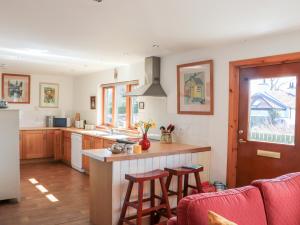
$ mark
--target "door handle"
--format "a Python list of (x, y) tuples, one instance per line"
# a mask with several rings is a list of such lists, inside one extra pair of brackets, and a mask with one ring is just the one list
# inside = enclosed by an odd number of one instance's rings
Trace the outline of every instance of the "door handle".
[(243, 139), (239, 139), (239, 143), (247, 143), (247, 141)]

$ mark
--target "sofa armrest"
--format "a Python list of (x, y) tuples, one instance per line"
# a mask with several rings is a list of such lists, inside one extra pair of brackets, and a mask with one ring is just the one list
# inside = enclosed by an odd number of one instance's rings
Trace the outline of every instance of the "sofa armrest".
[(172, 217), (172, 218), (168, 220), (167, 225), (177, 225), (177, 217)]

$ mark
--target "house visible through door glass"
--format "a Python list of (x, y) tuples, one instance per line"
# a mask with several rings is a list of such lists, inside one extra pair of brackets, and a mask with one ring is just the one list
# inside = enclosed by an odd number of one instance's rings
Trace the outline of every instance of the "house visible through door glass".
[(256, 79), (250, 80), (249, 93), (249, 115), (248, 136), (248, 140), (253, 141), (265, 142), (281, 144), (294, 145), (295, 143), (295, 127), (296, 93), (296, 86), (297, 80), (295, 76), (290, 76), (288, 77), (281, 77), (262, 79)]

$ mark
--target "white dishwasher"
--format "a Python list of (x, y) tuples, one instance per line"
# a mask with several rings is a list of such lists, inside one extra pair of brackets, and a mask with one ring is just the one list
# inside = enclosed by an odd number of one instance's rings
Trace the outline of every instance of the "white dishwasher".
[(84, 170), (82, 167), (82, 135), (74, 133), (72, 133), (71, 138), (72, 141), (71, 146), (71, 164), (73, 168), (81, 172), (84, 172)]

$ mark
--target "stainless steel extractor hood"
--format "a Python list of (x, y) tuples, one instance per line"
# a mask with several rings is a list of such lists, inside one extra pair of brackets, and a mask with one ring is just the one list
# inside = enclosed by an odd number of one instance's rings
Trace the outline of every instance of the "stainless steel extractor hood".
[(145, 72), (146, 76), (145, 85), (142, 86), (126, 94), (126, 96), (146, 96), (161, 97), (165, 97), (167, 96), (160, 83), (160, 57), (157, 57), (153, 56), (151, 57), (147, 57), (145, 60)]

